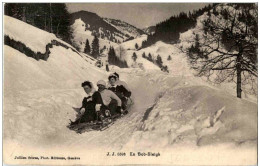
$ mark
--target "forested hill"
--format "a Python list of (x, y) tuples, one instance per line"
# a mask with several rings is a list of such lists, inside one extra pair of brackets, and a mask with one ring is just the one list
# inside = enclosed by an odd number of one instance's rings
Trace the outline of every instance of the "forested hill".
[(70, 21), (69, 13), (67, 10), (66, 4), (62, 3), (6, 3), (4, 6), (4, 14), (15, 18), (34, 26), (45, 31), (55, 34), (58, 37), (62, 39), (67, 42), (70, 42), (71, 33), (70, 32)]
[(203, 8), (192, 12), (186, 13), (182, 12), (179, 14), (175, 16), (173, 16), (166, 20), (157, 24), (155, 27), (155, 32), (152, 34), (148, 36), (147, 41), (144, 41), (142, 45), (143, 48), (147, 47), (157, 42), (157, 41), (161, 41), (169, 43), (175, 43), (179, 40), (180, 34), (190, 29), (196, 25), (196, 22), (197, 18), (205, 12), (208, 11), (218, 4), (209, 4)]

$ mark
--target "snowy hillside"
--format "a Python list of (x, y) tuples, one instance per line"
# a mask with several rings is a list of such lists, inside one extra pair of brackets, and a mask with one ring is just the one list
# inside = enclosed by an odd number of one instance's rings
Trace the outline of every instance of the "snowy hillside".
[(76, 51), (75, 48), (74, 48), (65, 42), (57, 38), (54, 34), (46, 32), (28, 24), (16, 19), (9, 16), (4, 16), (4, 21), (9, 23), (4, 25), (4, 32), (5, 36), (8, 36), (9, 38), (22, 43), (24, 44), (37, 54), (37, 52), (44, 53), (46, 52), (46, 46), (54, 41), (54, 40), (63, 44), (68, 47), (74, 51)]
[[(183, 53), (178, 50), (177, 46), (158, 42), (152, 46), (139, 50), (135, 50), (134, 46), (136, 42), (140, 42), (145, 39), (145, 35), (137, 39), (122, 44), (126, 51), (127, 63), (133, 64), (131, 57), (136, 51), (138, 63), (143, 63), (145, 70), (141, 70), (137, 68), (112, 68), (110, 73), (93, 65), (93, 60), (85, 54), (78, 53), (74, 48), (62, 41), (68, 47), (53, 45), (50, 49), (49, 58), (45, 61), (41, 60), (37, 61), (14, 48), (6, 45), (4, 47), (4, 70), (3, 149), (3, 156), (5, 164), (15, 165), (28, 164), (29, 160), (14, 160), (15, 156), (23, 155), (28, 156), (32, 155), (39, 156), (79, 156), (81, 160), (58, 160), (54, 161), (48, 160), (30, 160), (30, 164), (35, 165), (39, 164), (44, 165), (107, 165), (138, 164), (191, 165), (255, 165), (257, 161), (257, 103), (243, 99), (238, 99), (228, 91), (209, 85), (201, 79), (193, 76)], [(104, 131), (94, 131), (78, 134), (66, 127), (69, 123), (69, 119), (74, 120), (77, 114), (73, 108), (80, 107), (85, 93), (80, 84), (87, 79), (95, 83), (102, 78), (106, 81), (109, 74), (116, 71), (120, 74), (120, 79), (127, 82), (132, 92), (132, 98), (134, 104), (129, 113)], [(46, 45), (53, 39), (58, 40), (54, 35), (43, 31), (15, 19), (5, 17), (4, 24), (5, 35), (22, 42), (32, 50), (45, 52)], [(160, 152), (161, 156), (157, 158), (145, 157), (141, 159), (137, 156), (130, 159), (106, 156), (107, 152), (135, 152)], [(74, 25), (75, 40), (85, 42), (86, 38), (91, 37), (90, 32), (86, 31), (84, 22), (77, 18)], [(144, 51), (147, 57), (149, 52), (155, 57), (159, 54), (162, 58), (163, 62), (169, 66), (170, 73), (161, 72), (158, 66), (141, 57)], [(99, 39), (101, 47), (113, 45), (117, 48), (118, 44)], [(166, 59), (170, 54), (172, 58), (171, 62)], [(27, 29), (31, 31), (24, 32), (19, 29)]]
[(114, 19), (106, 18), (104, 18), (105, 21), (110, 24), (116, 28), (120, 31), (128, 35), (128, 36), (136, 38), (136, 37), (144, 34), (145, 33), (141, 30), (132, 25), (129, 24), (123, 21)]
[(142, 30), (146, 33), (151, 35), (155, 33), (155, 26), (151, 26), (146, 28), (145, 28)]
[(84, 31), (88, 31), (92, 36), (96, 35), (98, 37), (102, 39), (117, 43), (120, 43), (134, 35), (135, 37), (137, 34), (141, 34), (141, 32), (136, 28), (124, 22), (120, 22), (116, 21), (116, 24), (110, 20), (99, 17), (97, 14), (86, 11), (80, 11), (71, 14), (71, 25), (73, 25), (74, 24), (76, 20), (81, 19), (84, 24)]
[[(91, 44), (93, 39), (94, 39), (94, 36), (93, 36), (91, 31), (85, 29), (86, 24), (80, 19), (77, 19), (71, 27), (72, 27), (73, 33), (73, 38), (72, 42), (78, 46), (81, 52), (83, 52), (85, 47), (86, 41), (88, 39), (90, 44)], [(110, 46), (111, 46), (115, 47), (119, 45), (118, 44), (108, 40), (99, 38), (99, 45), (100, 49), (104, 49), (103, 48), (106, 47), (104, 50), (104, 54), (106, 54)]]
[[(127, 62), (129, 67), (130, 66), (136, 66), (132, 58), (134, 52), (136, 53), (137, 57), (136, 63), (142, 63), (144, 68), (147, 69), (151, 69), (160, 70), (160, 68), (155, 64), (142, 57), (142, 56), (144, 52), (147, 58), (149, 53), (150, 53), (154, 61), (155, 59), (156, 61), (158, 54), (162, 58), (163, 66), (167, 65), (169, 70), (170, 74), (179, 75), (192, 75), (192, 71), (191, 71), (187, 61), (186, 55), (183, 53), (181, 51), (178, 47), (178, 45), (167, 44), (163, 42), (160, 41), (149, 47), (142, 49), (135, 50), (135, 44), (141, 45), (142, 41), (146, 40), (148, 36), (144, 35), (143, 36), (127, 42), (120, 44), (126, 51), (125, 59)], [(169, 61), (168, 59), (170, 55), (171, 59)]]
[(121, 43), (120, 46), (122, 46), (124, 49), (129, 50), (136, 50), (135, 44), (136, 46), (136, 43), (138, 47), (137, 49), (141, 47), (142, 46), (142, 42), (145, 40), (147, 40), (147, 35), (142, 35), (132, 40)]
[[(225, 52), (232, 55), (238, 53), (238, 49), (232, 49), (227, 45), (232, 45), (231, 41), (220, 42), (222, 43), (218, 44), (215, 42), (210, 42), (214, 40), (209, 34), (206, 38), (202, 37), (205, 36), (204, 31), (205, 28), (203, 24), (204, 21), (210, 18), (210, 20), (224, 27), (231, 27), (231, 22), (224, 20), (225, 16), (220, 14), (216, 15), (213, 15), (214, 11), (221, 13), (223, 9), (230, 12), (234, 14), (234, 15), (242, 13), (241, 9), (235, 5), (234, 6), (225, 4), (219, 4), (213, 9), (208, 12), (206, 12), (202, 15), (197, 18), (197, 22), (195, 27), (185, 32), (180, 34), (180, 42), (176, 46), (182, 50), (182, 51), (187, 52), (188, 48), (195, 45), (196, 39), (199, 40), (199, 44), (202, 45), (200, 49), (203, 50), (207, 50), (212, 52), (208, 57), (213, 59), (215, 57), (220, 56), (226, 60), (219, 63), (214, 64), (215, 67), (224, 66), (228, 64), (224, 62), (230, 61), (234, 61), (228, 65), (227, 68), (232, 68), (233, 65), (235, 67), (236, 57), (226, 58), (224, 53), (219, 53)], [(252, 100), (257, 100), (258, 79), (254, 72), (250, 74), (250, 80), (249, 77), (249, 73), (243, 71), (242, 78), (242, 94), (243, 98), (246, 98)], [(221, 88), (233, 93), (235, 95), (237, 72), (236, 74), (236, 70), (234, 76), (230, 76), (229, 79), (225, 79), (217, 86), (221, 86)], [(214, 83), (218, 83), (217, 79), (218, 80), (222, 80), (229, 71), (229, 70), (224, 71), (218, 70), (221, 72), (211, 70), (212, 72), (210, 77), (203, 76), (203, 78), (208, 80)], [(238, 34), (244, 35), (242, 31), (247, 31), (247, 26), (239, 19), (235, 17), (234, 21), (235, 21), (234, 25), (240, 25), (231, 29)], [(245, 38), (245, 41), (253, 41), (257, 46), (257, 38), (254, 38), (253, 35), (250, 35)], [(250, 11), (252, 17), (258, 13), (254, 10)], [(219, 47), (219, 52), (216, 51), (211, 51)], [(246, 66), (250, 66), (250, 64), (246, 64), (243, 68)], [(247, 57), (243, 57), (246, 62)], [(211, 13), (211, 17), (209, 17), (209, 13)], [(197, 65), (201, 67), (201, 64)], [(231, 47), (236, 47), (235, 45)], [(257, 73), (257, 68), (255, 72)], [(255, 56), (252, 56), (251, 59)], [(245, 55), (248, 53), (244, 53)], [(208, 39), (209, 41), (205, 40)]]

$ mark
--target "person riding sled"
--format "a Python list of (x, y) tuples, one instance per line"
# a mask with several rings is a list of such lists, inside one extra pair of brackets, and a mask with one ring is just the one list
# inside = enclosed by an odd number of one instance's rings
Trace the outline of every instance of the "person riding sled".
[(102, 101), (103, 101), (103, 105), (101, 106), (100, 110), (96, 109), (98, 110), (96, 111), (100, 111), (102, 115), (105, 116), (109, 117), (110, 116), (114, 116), (114, 115), (123, 113), (123, 111), (121, 107), (122, 103), (119, 97), (113, 92), (107, 89), (106, 88), (106, 82), (103, 80), (97, 81), (98, 91), (101, 95)]
[(119, 75), (116, 73), (111, 74), (108, 78), (109, 82), (108, 87), (108, 89), (112, 91), (121, 99), (122, 103), (122, 109), (125, 110), (126, 110), (127, 106), (127, 101), (130, 96), (131, 96), (131, 92), (128, 87), (126, 83), (124, 81), (120, 81), (119, 79)]
[(79, 110), (79, 111), (81, 114), (79, 118), (74, 121), (76, 122), (71, 122), (71, 125), (88, 122), (94, 121), (98, 119), (96, 112), (96, 107), (103, 104), (103, 102), (100, 93), (96, 91), (95, 90), (92, 83), (88, 81), (84, 81), (86, 82), (83, 82), (81, 86), (82, 86), (87, 95), (84, 99), (83, 98), (82, 105)]
[[(119, 74), (115, 72), (112, 74), (116, 76), (116, 82), (117, 86), (123, 86), (127, 91), (131, 93), (131, 92), (126, 82), (125, 82), (121, 80), (120, 81)], [(129, 93), (130, 96), (129, 97), (132, 95), (130, 94)]]

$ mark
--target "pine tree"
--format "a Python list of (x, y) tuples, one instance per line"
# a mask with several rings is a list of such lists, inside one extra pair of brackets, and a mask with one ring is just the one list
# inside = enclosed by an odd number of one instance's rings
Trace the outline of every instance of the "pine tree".
[(84, 53), (89, 54), (91, 50), (89, 43), (89, 40), (87, 38), (85, 46)]
[(99, 55), (99, 40), (97, 36), (95, 36), (92, 42), (92, 50), (91, 55), (92, 57), (97, 58)]
[(52, 9), (51, 11), (52, 15), (52, 26), (51, 28), (54, 34), (56, 34), (56, 36), (60, 37), (66, 41), (68, 41), (70, 36), (70, 15), (68, 11), (65, 3), (54, 3), (51, 5)]
[(153, 61), (152, 56), (149, 52), (148, 57), (147, 59), (152, 62)]
[(139, 48), (138, 44), (136, 42), (135, 46), (136, 50)]
[(172, 59), (170, 55), (169, 55), (167, 59), (169, 61), (173, 60)]
[(6, 3), (5, 6), (5, 15), (7, 15), (16, 18), (41, 29), (55, 34), (56, 36), (61, 38), (67, 42), (71, 41), (70, 40), (71, 35), (70, 24), (70, 15), (68, 11), (65, 3)]
[(116, 55), (115, 49), (112, 47), (112, 51), (111, 49), (112, 54), (112, 58), (113, 64), (116, 64), (116, 62), (118, 58)]
[(145, 58), (146, 58), (145, 52), (143, 52), (142, 57)]
[(161, 56), (159, 55), (158, 54), (156, 62), (159, 67), (161, 68), (163, 63), (162, 60)]
[(115, 55), (113, 50), (115, 49), (112, 47), (109, 48), (108, 57), (108, 63), (111, 64), (115, 64)]
[[(177, 15), (173, 16), (166, 20), (157, 24), (155, 27), (155, 32), (151, 35), (147, 35), (147, 40), (142, 42), (142, 48), (148, 47), (149, 46), (155, 43), (160, 40), (166, 42), (174, 43), (178, 42), (180, 35), (180, 33), (184, 32), (195, 26), (197, 17), (208, 11), (212, 8), (210, 4), (201, 9), (187, 14), (183, 12)], [(214, 7), (217, 4), (213, 4)]]
[(112, 65), (115, 65), (121, 68), (127, 68), (128, 66), (126, 62), (127, 61), (123, 61), (118, 58), (120, 57), (117, 57), (115, 51), (113, 47), (111, 47), (109, 48), (108, 59), (108, 63)]
[(137, 56), (135, 52), (134, 51), (132, 58), (134, 62), (136, 62)]

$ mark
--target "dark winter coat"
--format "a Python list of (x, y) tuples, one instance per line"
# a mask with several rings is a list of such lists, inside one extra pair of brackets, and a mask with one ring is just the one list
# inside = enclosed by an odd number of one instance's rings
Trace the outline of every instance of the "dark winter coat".
[(130, 97), (131, 96), (131, 92), (126, 89), (123, 85), (118, 85), (116, 86), (112, 86), (108, 88), (108, 89), (112, 91), (116, 94), (118, 94), (116, 95), (120, 98), (125, 97)]
[(127, 106), (127, 98), (125, 97), (129, 97), (131, 96), (131, 92), (126, 89), (123, 85), (118, 85), (116, 86), (112, 86), (108, 88), (108, 89), (112, 91), (121, 99), (122, 105), (122, 109), (125, 110)]
[(82, 123), (83, 122), (87, 122), (92, 121), (97, 119), (96, 112), (95, 108), (96, 104), (102, 104), (103, 106), (103, 102), (101, 96), (99, 92), (94, 92), (92, 96), (85, 97), (82, 102), (82, 107), (80, 108), (85, 108), (85, 111), (81, 118), (80, 122)]

